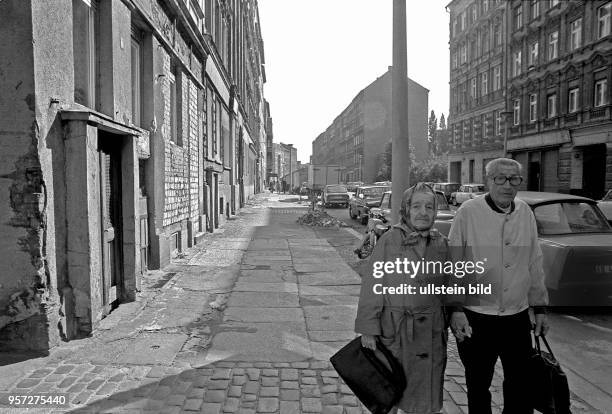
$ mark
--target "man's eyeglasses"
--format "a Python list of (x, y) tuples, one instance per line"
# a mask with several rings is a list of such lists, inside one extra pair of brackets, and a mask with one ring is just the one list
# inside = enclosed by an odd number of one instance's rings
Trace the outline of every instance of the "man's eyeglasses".
[(507, 181), (513, 186), (517, 186), (521, 184), (523, 180), (523, 176), (514, 175), (512, 176), (497, 176), (493, 178), (493, 182), (497, 185), (504, 185)]

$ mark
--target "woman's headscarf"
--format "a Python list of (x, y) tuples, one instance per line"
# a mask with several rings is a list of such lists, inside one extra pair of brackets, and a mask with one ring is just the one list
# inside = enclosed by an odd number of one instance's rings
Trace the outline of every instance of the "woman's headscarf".
[[(392, 227), (402, 229), (403, 240), (402, 245), (409, 245), (418, 243), (420, 237), (438, 237), (440, 232), (432, 228), (437, 212), (437, 203), (436, 194), (430, 186), (424, 183), (420, 182), (415, 185), (407, 189), (403, 194), (399, 213), (400, 219), (398, 223)], [(427, 236), (422, 235), (423, 230), (417, 230), (410, 221), (410, 208), (412, 197), (417, 193), (428, 193), (432, 194), (434, 202), (434, 215), (430, 227), (425, 231), (429, 231), (429, 235)]]

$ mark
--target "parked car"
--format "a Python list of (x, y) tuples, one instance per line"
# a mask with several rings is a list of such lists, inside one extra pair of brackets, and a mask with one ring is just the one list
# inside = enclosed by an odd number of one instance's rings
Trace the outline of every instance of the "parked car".
[[(517, 197), (527, 203), (534, 213), (538, 230), (539, 243), (542, 250), (544, 267), (551, 305), (612, 305), (610, 297), (612, 293), (612, 228), (599, 208), (597, 202), (589, 198), (565, 194), (526, 191), (517, 193)], [(447, 236), (453, 220), (437, 221), (434, 226)]]
[(390, 188), (392, 186), (392, 182), (390, 181), (378, 181), (380, 182), (375, 182), (374, 185), (379, 186), (386, 186)]
[(435, 191), (439, 191), (443, 192), (448, 202), (452, 201), (451, 200), (451, 194), (457, 191), (461, 185), (462, 184), (451, 182), (443, 182), (441, 183), (435, 183), (433, 184), (433, 188)]
[(360, 220), (363, 225), (367, 223), (370, 208), (379, 206), (383, 193), (389, 190), (387, 186), (363, 186), (357, 188), (356, 194), (354, 198), (350, 199), (349, 204), (349, 214), (350, 218)]
[(485, 186), (482, 184), (478, 184), (473, 183), (461, 185), (457, 191), (451, 194), (451, 198), (450, 202), (456, 206), (470, 199), (472, 199), (479, 195), (485, 194)]
[(365, 184), (364, 183), (359, 181), (357, 182), (350, 182), (346, 183), (347, 191), (349, 195), (349, 198), (353, 198), (355, 195), (356, 191), (359, 186), (363, 186)]
[(335, 184), (333, 185), (326, 185), (323, 190), (322, 197), (322, 202), (325, 207), (336, 206), (348, 207), (349, 197), (346, 186), (342, 185)]
[[(392, 191), (388, 191), (383, 194), (379, 207), (370, 208), (370, 217), (374, 217), (382, 219), (384, 221), (390, 220), (391, 210)], [(452, 220), (456, 212), (451, 210), (444, 194), (440, 191), (435, 191), (438, 211), (437, 210), (436, 220), (446, 221), (447, 220)]]
[(612, 224), (612, 189), (610, 189), (602, 199), (598, 201), (598, 206), (601, 210), (610, 224)]

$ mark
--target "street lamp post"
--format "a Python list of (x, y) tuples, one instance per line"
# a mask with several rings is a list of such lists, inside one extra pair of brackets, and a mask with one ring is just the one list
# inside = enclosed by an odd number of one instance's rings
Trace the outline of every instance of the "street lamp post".
[(398, 222), (403, 192), (409, 185), (410, 158), (408, 116), (407, 46), (406, 21), (406, 0), (393, 0), (393, 51), (391, 101), (392, 113), (392, 191), (397, 196), (392, 197), (392, 208), (391, 217), (392, 223)]

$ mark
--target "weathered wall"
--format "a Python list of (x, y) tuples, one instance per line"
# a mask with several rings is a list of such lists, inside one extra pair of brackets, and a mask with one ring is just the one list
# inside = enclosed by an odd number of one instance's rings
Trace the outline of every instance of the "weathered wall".
[(0, 133), (3, 151), (0, 157), (0, 213), (3, 219), (0, 225), (0, 232), (3, 236), (0, 245), (0, 342), (4, 346), (23, 349), (47, 349), (60, 341), (58, 328), (60, 309), (58, 290), (63, 284), (63, 231), (60, 225), (56, 233), (56, 222), (62, 223), (62, 216), (55, 217), (54, 213), (62, 208), (63, 189), (62, 174), (53, 171), (63, 164), (63, 151), (60, 145), (62, 135), (57, 113), (61, 105), (72, 103), (74, 95), (74, 78), (72, 64), (72, 0), (52, 0), (45, 3), (11, 0), (0, 2), (0, 55), (4, 57), (0, 62)]

